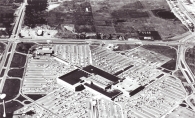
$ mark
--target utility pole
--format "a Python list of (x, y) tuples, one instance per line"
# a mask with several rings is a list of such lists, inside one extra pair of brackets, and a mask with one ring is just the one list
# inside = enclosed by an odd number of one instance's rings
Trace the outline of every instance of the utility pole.
[(4, 99), (6, 96), (6, 94), (2, 93), (0, 95), (0, 99), (4, 100), (3, 101), (3, 111), (4, 109), (3, 113), (3, 117), (6, 117), (5, 107), (5, 103)]

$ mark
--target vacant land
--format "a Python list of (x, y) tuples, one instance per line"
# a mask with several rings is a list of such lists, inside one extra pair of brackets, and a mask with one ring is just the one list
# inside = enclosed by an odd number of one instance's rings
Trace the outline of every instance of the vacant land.
[(187, 64), (191, 70), (194, 75), (195, 73), (195, 46), (192, 48), (187, 49), (185, 56), (185, 60)]
[(9, 67), (14, 68), (20, 68), (24, 67), (24, 66), (26, 62), (26, 56), (18, 53), (14, 53), (14, 54), (13, 58), (11, 62), (11, 66)]
[(170, 58), (172, 58), (176, 59), (177, 56), (176, 51), (174, 48), (166, 46), (162, 46), (156, 45), (158, 46), (154, 45), (146, 45), (142, 46), (142, 47), (148, 50), (155, 51), (153, 52), (159, 53)]
[(3, 93), (7, 94), (6, 95), (5, 100), (7, 100), (5, 101), (10, 100), (14, 98), (19, 94), (20, 84), (20, 80), (16, 79), (6, 79), (3, 89)]
[(177, 55), (176, 50), (172, 47), (165, 46), (161, 46), (149, 45), (146, 45), (142, 46), (142, 47), (148, 50), (155, 51), (153, 52), (159, 53), (172, 59), (172, 60), (169, 61), (163, 65), (161, 66), (164, 68), (165, 68), (169, 70), (175, 70)]
[(133, 49), (141, 45), (126, 44), (117, 44), (118, 48), (113, 50), (116, 51), (123, 51)]

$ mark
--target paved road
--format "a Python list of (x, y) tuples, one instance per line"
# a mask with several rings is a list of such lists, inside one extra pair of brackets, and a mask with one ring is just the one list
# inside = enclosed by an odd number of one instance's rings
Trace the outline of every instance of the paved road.
[[(0, 86), (0, 93), (2, 93), (3, 89), (6, 79), (7, 74), (9, 70), (10, 64), (11, 66), (11, 61), (12, 61), (15, 50), (17, 43), (18, 42), (15, 42), (16, 39), (18, 35), (20, 29), (18, 28), (21, 28), (22, 22), (24, 20), (22, 20), (24, 17), (24, 13), (25, 5), (27, 4), (23, 3), (22, 2), (22, 6), (19, 12), (19, 14), (14, 27), (13, 30), (13, 32), (11, 36), (10, 37), (7, 48), (6, 47), (5, 53), (3, 57), (2, 61), (0, 65), (1, 69), (0, 67), (0, 72), (2, 71), (3, 67), (4, 66), (7, 59), (8, 59), (7, 67), (5, 68), (5, 72), (3, 77), (2, 78)], [(9, 59), (7, 57), (8, 54), (10, 54)], [(11, 47), (11, 51), (10, 49)]]
[(179, 9), (180, 7), (181, 11), (183, 11), (183, 12), (186, 16), (186, 18), (187, 16), (189, 20), (194, 24), (195, 24), (195, 17), (191, 15), (184, 4), (185, 4), (182, 0), (178, 0), (179, 5)]

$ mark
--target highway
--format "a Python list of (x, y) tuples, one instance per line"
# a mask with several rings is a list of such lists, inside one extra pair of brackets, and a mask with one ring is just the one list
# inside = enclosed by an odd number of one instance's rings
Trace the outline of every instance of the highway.
[[(0, 67), (0, 72), (1, 72), (5, 64), (6, 60), (8, 60), (7, 66), (6, 66), (5, 70), (4, 75), (1, 80), (0, 87), (0, 93), (2, 93), (3, 89), (7, 76), (7, 74), (9, 70), (13, 57), (17, 43), (17, 42), (14, 41), (18, 38), (17, 37), (20, 29), (18, 28), (21, 28), (22, 22), (24, 18), (24, 12), (26, 3), (27, 2), (21, 4), (21, 6), (22, 6), (19, 12), (19, 14), (16, 21), (15, 25), (13, 29), (12, 34), (9, 39), (8, 46), (6, 48), (2, 61), (0, 65), (1, 69)], [(9, 58), (7, 58), (7, 55), (10, 54)], [(28, 0), (24, 0), (26, 1)]]
[(191, 20), (190, 21), (194, 24), (195, 24), (195, 17), (191, 15), (184, 4), (185, 4), (182, 0), (178, 0), (179, 5), (179, 9), (180, 7), (181, 11), (183, 11), (183, 13), (187, 16), (185, 17), (189, 17), (187, 18)]

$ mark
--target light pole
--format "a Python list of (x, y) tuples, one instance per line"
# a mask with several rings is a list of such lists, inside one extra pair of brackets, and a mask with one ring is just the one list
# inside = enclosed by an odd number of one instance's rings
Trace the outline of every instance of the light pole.
[(2, 93), (0, 95), (0, 99), (4, 100), (3, 101), (3, 108), (4, 112), (3, 113), (3, 117), (6, 117), (5, 108), (5, 104), (4, 99), (6, 96), (6, 94)]

